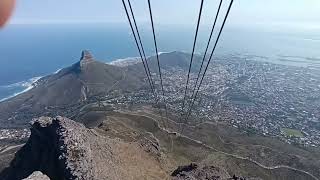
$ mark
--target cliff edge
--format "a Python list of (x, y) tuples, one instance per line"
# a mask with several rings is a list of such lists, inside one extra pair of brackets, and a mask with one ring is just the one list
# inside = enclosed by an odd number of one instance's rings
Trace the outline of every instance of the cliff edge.
[(127, 143), (117, 139), (112, 139), (101, 136), (95, 132), (95, 130), (85, 128), (84, 125), (63, 117), (49, 118), (51, 117), (42, 117), (35, 120), (31, 129), (31, 136), (25, 145), (17, 152), (13, 161), (11, 162), (10, 167), (6, 168), (0, 175), (0, 179), (5, 180), (25, 179), (36, 171), (40, 171), (52, 180), (75, 179), (148, 179), (155, 177), (162, 179), (167, 179), (166, 172), (162, 169), (158, 160), (150, 154), (143, 150), (141, 146), (137, 143)]

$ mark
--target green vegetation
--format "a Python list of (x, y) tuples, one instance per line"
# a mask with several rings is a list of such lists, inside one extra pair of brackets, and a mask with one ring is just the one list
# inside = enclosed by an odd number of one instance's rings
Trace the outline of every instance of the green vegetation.
[(293, 129), (287, 128), (281, 128), (281, 132), (282, 130), (284, 132), (286, 136), (291, 136), (300, 137), (304, 137), (304, 136), (301, 132), (301, 131)]

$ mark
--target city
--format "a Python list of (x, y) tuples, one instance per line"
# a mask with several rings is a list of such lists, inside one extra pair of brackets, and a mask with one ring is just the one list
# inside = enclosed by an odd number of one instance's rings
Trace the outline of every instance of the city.
[[(192, 111), (192, 116), (189, 120), (189, 123), (199, 123), (201, 118), (203, 120), (225, 122), (239, 129), (248, 133), (257, 133), (265, 136), (276, 137), (288, 143), (306, 146), (316, 147), (320, 147), (320, 98), (320, 73), (313, 69), (299, 67), (280, 65), (265, 62), (261, 62), (235, 56), (229, 56), (215, 61), (208, 71), (203, 83), (197, 100)], [(166, 99), (170, 110), (181, 115), (181, 110), (185, 84), (186, 80), (186, 71), (178, 68), (164, 69), (164, 83), (166, 94)], [(131, 102), (135, 104), (149, 104), (154, 102), (150, 91), (143, 90), (136, 93), (131, 93), (119, 96), (110, 95), (106, 98), (108, 103), (121, 104), (127, 104)], [(197, 74), (196, 73), (192, 73), (188, 93), (190, 98)], [(155, 85), (159, 85), (160, 81), (155, 81)], [(153, 74), (153, 79), (156, 79), (156, 74)]]

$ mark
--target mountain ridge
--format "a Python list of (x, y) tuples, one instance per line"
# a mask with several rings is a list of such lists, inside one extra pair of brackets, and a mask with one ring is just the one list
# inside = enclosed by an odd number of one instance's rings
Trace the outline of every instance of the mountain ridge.
[[(180, 52), (166, 53), (160, 55), (160, 64), (165, 75), (165, 85), (172, 84), (177, 87), (166, 90), (171, 97), (171, 101), (166, 101), (171, 105), (168, 120), (159, 115), (159, 110), (152, 100), (142, 64), (131, 64), (127, 66), (120, 67), (96, 61), (89, 52), (83, 51), (80, 60), (74, 64), (52, 75), (47, 76), (38, 81), (35, 88), (21, 95), (0, 104), (0, 118), (4, 116), (2, 125), (8, 127), (25, 128), (31, 119), (43, 116), (51, 117), (64, 116), (81, 123), (91, 132), (92, 129), (103, 137), (120, 140), (130, 144), (138, 143), (146, 151), (156, 157), (162, 153), (169, 157), (166, 176), (179, 166), (194, 162), (199, 163), (199, 168), (182, 168), (188, 172), (180, 172), (175, 174), (195, 178), (200, 174), (209, 172), (216, 173), (217, 168), (210, 168), (212, 165), (226, 170), (230, 175), (237, 174), (246, 177), (259, 177), (265, 179), (281, 179), (282, 176), (294, 179), (317, 179), (318, 172), (317, 168), (319, 163), (316, 159), (317, 153), (310, 149), (305, 149), (282, 143), (272, 138), (247, 133), (222, 122), (218, 119), (203, 121), (202, 117), (193, 117), (189, 124), (185, 125), (183, 133), (178, 132), (182, 124), (178, 119), (179, 99), (179, 92), (183, 93), (180, 83), (184, 83), (184, 76), (188, 68), (189, 55)], [(6, 166), (13, 154), (22, 145), (16, 146), (14, 142), (10, 142), (12, 146), (5, 145), (0, 152), (0, 169)], [(158, 89), (160, 86), (157, 77), (157, 61), (155, 57), (149, 57), (148, 61), (150, 65), (152, 74)], [(233, 67), (234, 62), (230, 61), (218, 62), (214, 65), (219, 68), (216, 73), (231, 70), (224, 67)], [(209, 86), (215, 87), (218, 82), (212, 81)], [(220, 112), (229, 110), (227, 106), (223, 106)], [(228, 82), (229, 76), (221, 78)], [(74, 90), (74, 94), (67, 94)], [(211, 69), (214, 73), (217, 69)], [(234, 116), (228, 116), (231, 120)], [(225, 63), (222, 67), (220, 63)]]
[[(141, 89), (148, 89), (149, 87), (143, 67), (141, 62), (137, 59), (138, 63), (130, 64), (122, 67), (98, 61), (96, 61), (94, 57), (88, 50), (82, 51), (80, 60), (68, 67), (64, 68), (53, 74), (41, 78), (35, 83), (33, 88), (28, 91), (6, 100), (0, 103), (0, 127), (18, 127), (25, 126), (29, 123), (25, 121), (44, 115), (55, 116), (60, 114), (48, 113), (48, 109), (58, 107), (67, 108), (70, 106), (76, 106), (86, 101), (91, 98), (108, 95), (112, 91), (120, 94), (128, 92), (132, 92)], [(163, 69), (178, 68), (187, 70), (189, 66), (188, 61), (190, 55), (176, 51), (171, 53), (164, 53), (160, 55), (161, 66)], [(158, 74), (157, 62), (156, 57), (153, 56), (148, 58), (149, 65), (151, 73)], [(19, 117), (22, 113), (24, 117)], [(11, 121), (8, 123), (8, 118)], [(194, 58), (201, 58), (197, 56)]]
[[(11, 117), (11, 123), (16, 118), (14, 114), (17, 110), (21, 114), (26, 113), (26, 115), (31, 115), (29, 121), (44, 112), (51, 107), (63, 107), (80, 103), (87, 100), (88, 97), (99, 95), (106, 95), (111, 87), (117, 82), (122, 81), (122, 83), (118, 83), (118, 87), (117, 89), (125, 91), (138, 89), (144, 86), (144, 81), (140, 72), (130, 72), (123, 68), (111, 65), (94, 60), (93, 56), (87, 51), (83, 51), (81, 55), (80, 61), (68, 67), (62, 69), (58, 72), (41, 78), (35, 83), (33, 88), (28, 91), (0, 103), (0, 123), (3, 127), (6, 123), (9, 127), (13, 125), (7, 123)], [(23, 122), (21, 123), (27, 125), (29, 122)], [(21, 118), (21, 121), (25, 121), (25, 118)], [(19, 120), (17, 120), (17, 124), (20, 124)], [(123, 78), (125, 74), (127, 78)]]

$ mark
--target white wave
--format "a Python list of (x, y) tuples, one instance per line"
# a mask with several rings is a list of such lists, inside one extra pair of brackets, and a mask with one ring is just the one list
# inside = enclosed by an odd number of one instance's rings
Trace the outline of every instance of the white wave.
[(129, 58), (117, 59), (106, 64), (108, 64), (118, 66), (123, 67), (139, 63), (140, 61), (139, 62), (140, 57), (127, 57)]
[(22, 81), (20, 82), (15, 83), (8, 85), (4, 85), (0, 86), (2, 88), (11, 88), (23, 86), (23, 85), (25, 82), (26, 81)]
[(169, 52), (158, 52), (158, 55), (167, 54), (171, 53)]
[(41, 76), (37, 76), (39, 77), (34, 77), (26, 81), (22, 81), (17, 83), (12, 84), (3, 86), (1, 87), (8, 88), (16, 88), (21, 87), (25, 89), (21, 91), (13, 94), (0, 100), (0, 102), (7, 100), (18, 95), (28, 91), (32, 89), (37, 81), (43, 77)]
[[(139, 57), (128, 57), (126, 58), (113, 60), (113, 61), (107, 63), (107, 64), (123, 67), (136, 64), (141, 62), (141, 58)], [(158, 52), (158, 55), (169, 54), (174, 52), (176, 51), (173, 51), (169, 52)], [(154, 56), (156, 55), (151, 55), (153, 56), (148, 56), (147, 59)], [(184, 51), (179, 51), (182, 52)], [(187, 53), (186, 51), (185, 53)]]
[[(176, 52), (181, 52), (182, 53), (191, 55), (191, 51), (179, 50), (180, 51), (175, 51), (163, 52), (159, 52), (158, 55), (168, 54)], [(205, 54), (199, 51), (195, 51), (194, 54), (195, 55), (199, 56), (203, 56)]]
[(62, 68), (59, 69), (54, 72), (54, 74), (58, 74), (62, 69)]
[[(8, 85), (0, 86), (0, 88), (8, 89), (17, 88), (23, 88), (23, 90), (17, 93), (15, 93), (9, 96), (2, 99), (0, 99), (0, 102), (7, 100), (18, 95), (28, 91), (32, 89), (37, 81), (43, 77), (44, 76), (39, 76), (31, 78), (29, 80), (25, 81), (23, 81), (15, 83)], [(56, 74), (60, 72), (63, 68), (61, 68), (57, 70), (52, 74)]]
[(320, 39), (314, 38), (303, 38), (303, 40), (308, 41), (320, 41)]

